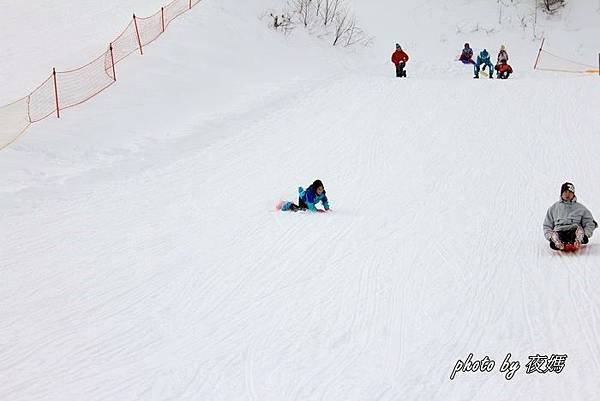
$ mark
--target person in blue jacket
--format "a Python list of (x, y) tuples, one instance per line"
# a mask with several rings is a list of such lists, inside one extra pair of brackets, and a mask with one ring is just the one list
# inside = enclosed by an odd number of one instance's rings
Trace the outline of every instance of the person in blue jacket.
[(474, 74), (475, 74), (474, 78), (478, 79), (479, 77), (480, 66), (483, 65), (483, 70), (487, 65), (488, 69), (489, 78), (492, 79), (493, 77), (493, 73), (494, 69), (490, 59), (490, 56), (486, 49), (483, 49), (480, 53), (477, 58), (476, 64), (474, 66)]
[[(304, 188), (300, 187), (298, 189), (299, 194), (298, 205), (288, 201), (286, 202), (282, 202), (280, 205), (282, 211), (293, 211), (306, 210), (314, 212), (324, 212), (329, 210), (329, 205), (325, 190), (322, 181), (317, 179), (305, 190)], [(319, 209), (315, 206), (320, 202), (323, 204), (324, 209)]]

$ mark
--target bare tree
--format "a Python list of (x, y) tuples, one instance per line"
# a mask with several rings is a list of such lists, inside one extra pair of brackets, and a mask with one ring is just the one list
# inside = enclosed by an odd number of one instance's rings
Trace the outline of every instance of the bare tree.
[(354, 17), (350, 15), (348, 10), (346, 9), (339, 13), (334, 20), (334, 31), (333, 46), (336, 46), (341, 39), (355, 26)]
[(323, 17), (324, 25), (327, 25), (331, 11), (331, 7), (330, 6), (331, 0), (324, 0), (325, 3), (324, 4)]
[[(288, 0), (287, 5), (288, 13), (280, 16), (273, 13), (269, 14), (273, 21), (272, 25), (276, 30), (279, 28), (287, 34), (296, 26), (302, 25), (314, 33), (321, 37), (333, 38), (332, 41), (333, 47), (341, 44), (346, 47), (358, 44), (369, 45), (373, 38), (368, 38), (364, 32), (357, 25), (356, 18), (346, 5), (345, 0)], [(319, 30), (316, 24), (317, 20), (321, 26)]]
[(292, 0), (291, 4), (294, 11), (298, 16), (301, 23), (307, 28), (312, 22), (314, 14), (312, 12), (313, 4), (313, 0)]
[(356, 17), (352, 16), (350, 20), (348, 28), (346, 31), (345, 46), (347, 47), (353, 45), (351, 44), (356, 44), (359, 39), (360, 33), (361, 35), (361, 30), (356, 25)]
[(537, 35), (536, 36), (537, 22), (538, 8), (538, 4), (537, 0), (535, 0), (534, 8), (534, 12), (533, 31), (533, 40), (535, 40)]
[(557, 11), (560, 7), (564, 6), (564, 0), (542, 0), (542, 3), (546, 12), (550, 14), (551, 14)]
[(281, 24), (283, 30), (285, 34), (287, 34), (292, 31), (294, 26), (293, 25), (291, 18), (289, 15), (282, 14), (281, 19), (282, 23)]
[[(509, 6), (514, 4), (514, 0), (497, 0), (499, 16), (498, 23), (501, 24), (502, 24), (502, 12), (504, 7), (509, 7)], [(508, 1), (510, 1), (510, 4), (508, 4)]]
[(281, 22), (280, 17), (279, 15), (275, 15), (272, 13), (268, 14), (273, 18), (273, 27), (277, 30), (282, 24), (282, 20)]
[(323, 1), (324, 0), (314, 0), (315, 15), (318, 17), (319, 17), (321, 12)]
[(346, 36), (344, 42), (344, 46), (347, 47), (357, 44), (367, 45), (371, 43), (373, 38), (367, 37), (364, 31), (360, 28), (357, 25), (356, 17), (353, 15), (351, 18), (349, 26), (346, 32)]
[(312, 0), (299, 0), (301, 5), (300, 9), (302, 21), (303, 25), (306, 27), (308, 26), (311, 20), (312, 14), (311, 12)]
[(343, 0), (324, 0), (323, 9), (323, 25), (326, 26), (335, 20), (337, 15), (343, 4)]

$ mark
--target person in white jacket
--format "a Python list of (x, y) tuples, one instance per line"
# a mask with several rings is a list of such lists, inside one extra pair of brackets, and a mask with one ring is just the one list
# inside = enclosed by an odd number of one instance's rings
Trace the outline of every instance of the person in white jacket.
[(509, 58), (506, 49), (507, 48), (503, 45), (501, 45), (500, 50), (498, 54), (497, 61), (496, 65), (505, 64), (507, 64)]
[(575, 194), (575, 188), (572, 183), (566, 182), (561, 187), (561, 195), (560, 200), (552, 205), (548, 210), (543, 224), (543, 228), (545, 237), (550, 243), (550, 247), (555, 250), (563, 250), (568, 246), (577, 249), (583, 244), (587, 244), (597, 226), (597, 224), (589, 210), (583, 205), (577, 202)]

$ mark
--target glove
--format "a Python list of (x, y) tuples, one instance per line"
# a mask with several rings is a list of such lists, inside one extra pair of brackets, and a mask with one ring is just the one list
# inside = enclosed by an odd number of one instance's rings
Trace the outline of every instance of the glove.
[(556, 247), (557, 248), (561, 250), (565, 249), (564, 248), (564, 244), (560, 239), (557, 232), (555, 231), (553, 231), (550, 238), (550, 241), (553, 242)]
[(589, 239), (587, 235), (584, 235), (583, 240), (582, 238), (581, 244), (587, 244), (589, 241)]

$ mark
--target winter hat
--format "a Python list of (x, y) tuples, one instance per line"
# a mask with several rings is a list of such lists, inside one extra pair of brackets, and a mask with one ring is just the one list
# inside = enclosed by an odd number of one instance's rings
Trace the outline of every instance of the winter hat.
[(469, 48), (470, 44), (469, 46), (469, 43), (465, 43), (464, 46), (465, 48)]
[(311, 186), (316, 190), (319, 187), (323, 187), (324, 190), (324, 188), (323, 184), (321, 180), (318, 179), (314, 181)]
[(573, 184), (568, 182), (565, 182), (561, 187), (561, 194), (565, 192), (565, 191), (569, 191), (573, 193), (574, 195), (575, 191), (575, 188)]
[(397, 50), (398, 49), (401, 50), (401, 47), (397, 42), (395, 46)]
[(481, 53), (481, 55), (484, 59), (485, 58), (488, 56), (488, 53), (486, 49), (483, 49)]
[(500, 50), (506, 50), (506, 49), (505, 45), (501, 45)]

